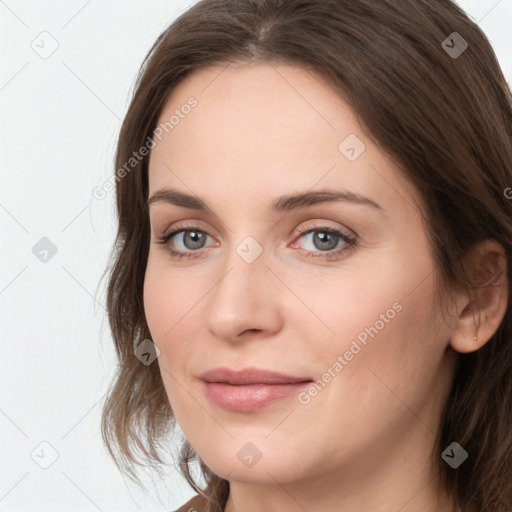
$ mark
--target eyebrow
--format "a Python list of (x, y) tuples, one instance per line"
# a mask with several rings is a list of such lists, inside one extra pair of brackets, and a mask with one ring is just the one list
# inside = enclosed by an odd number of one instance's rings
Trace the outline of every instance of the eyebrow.
[[(269, 210), (274, 213), (287, 212), (309, 207), (320, 203), (341, 201), (361, 205), (369, 206), (378, 210), (384, 210), (378, 203), (362, 195), (349, 191), (338, 191), (324, 190), (322, 191), (310, 191), (282, 196), (274, 199), (269, 206)], [(150, 197), (147, 203), (148, 207), (155, 203), (162, 202), (211, 214), (213, 215), (212, 209), (201, 199), (195, 196), (184, 193), (175, 189), (164, 188), (157, 191)]]

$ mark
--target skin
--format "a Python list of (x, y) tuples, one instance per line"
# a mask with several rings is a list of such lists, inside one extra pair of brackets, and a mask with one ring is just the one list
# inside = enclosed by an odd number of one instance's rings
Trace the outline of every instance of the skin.
[[(153, 341), (161, 351), (158, 361), (167, 395), (179, 425), (196, 452), (214, 472), (231, 482), (227, 511), (297, 511), (449, 512), (454, 504), (439, 490), (429, 457), (458, 352), (475, 351), (488, 340), (504, 317), (507, 284), (484, 292), (479, 303), (483, 318), (475, 325), (473, 301), (462, 293), (454, 295), (453, 307), (445, 318), (440, 311), (436, 290), (434, 261), (417, 204), (418, 195), (396, 166), (366, 135), (349, 106), (323, 81), (304, 70), (286, 64), (253, 64), (203, 69), (192, 74), (173, 91), (159, 119), (164, 122), (193, 95), (199, 103), (151, 151), (149, 170), (149, 197), (161, 188), (173, 188), (201, 198), (211, 207), (213, 215), (160, 201), (150, 206), (151, 241), (144, 287), (144, 306)], [(396, 303), (402, 307), (354, 357), (306, 405), (293, 396), (253, 413), (228, 412), (207, 400), (198, 375), (220, 365), (235, 369), (257, 367), (320, 380), (364, 329), (373, 325)], [(351, 191), (376, 201), (383, 209), (347, 202), (327, 202), (284, 213), (270, 213), (267, 205), (278, 196), (313, 190)], [(357, 236), (357, 244), (331, 259), (325, 256), (346, 244), (334, 236), (334, 249), (323, 250), (312, 237), (328, 227)], [(156, 243), (163, 234), (181, 226), (206, 232), (204, 247), (194, 250), (193, 241), (179, 233), (165, 245)], [(350, 134), (355, 134), (367, 147), (355, 161), (349, 161), (337, 147)], [(249, 264), (235, 250), (248, 235), (254, 238), (264, 252)], [(246, 468), (236, 454), (249, 441), (263, 454), (255, 465)], [(481, 252), (502, 265), (501, 247), (491, 242), (482, 245)], [(174, 259), (169, 252), (170, 246), (177, 251), (201, 253), (195, 258)], [(318, 230), (311, 235), (298, 232), (301, 227)]]

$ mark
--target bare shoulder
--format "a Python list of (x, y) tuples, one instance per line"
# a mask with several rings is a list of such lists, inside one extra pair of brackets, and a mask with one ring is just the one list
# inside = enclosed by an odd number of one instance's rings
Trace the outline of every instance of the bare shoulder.
[(206, 499), (199, 495), (196, 495), (188, 501), (177, 510), (174, 512), (204, 512), (206, 509)]

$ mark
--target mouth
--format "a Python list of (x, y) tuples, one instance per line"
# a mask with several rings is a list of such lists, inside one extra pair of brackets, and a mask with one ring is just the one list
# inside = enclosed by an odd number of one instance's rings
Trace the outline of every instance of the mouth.
[(296, 394), (314, 381), (309, 377), (293, 376), (267, 370), (254, 368), (249, 368), (238, 371), (231, 370), (227, 368), (217, 368), (201, 374), (200, 378), (203, 382), (204, 391), (208, 399), (214, 404), (226, 410), (236, 412), (253, 412), (290, 397)]

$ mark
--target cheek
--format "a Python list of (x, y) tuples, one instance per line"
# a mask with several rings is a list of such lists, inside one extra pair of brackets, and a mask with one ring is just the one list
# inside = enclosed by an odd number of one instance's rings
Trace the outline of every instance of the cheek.
[(186, 272), (172, 272), (162, 256), (150, 253), (147, 266), (144, 283), (144, 309), (149, 328), (155, 340), (165, 343), (167, 339), (174, 337), (177, 330), (187, 323), (188, 317), (193, 311), (201, 296), (202, 292), (196, 279)]
[(179, 422), (181, 417), (187, 416), (186, 396), (182, 396), (182, 387), (185, 383), (187, 371), (186, 363), (189, 359), (189, 352), (191, 347), (190, 338), (191, 333), (186, 333), (189, 317), (194, 316), (194, 310), (191, 303), (194, 299), (189, 292), (185, 294), (180, 285), (179, 273), (171, 276), (169, 270), (157, 261), (152, 260), (150, 255), (145, 276), (143, 300), (146, 319), (152, 340), (161, 351), (157, 360), (166, 393), (174, 415)]
[(151, 253), (148, 262), (144, 283), (144, 292), (143, 299), (146, 319), (153, 341), (160, 350), (158, 362), (162, 370), (162, 375), (167, 387), (172, 387), (176, 384), (169, 374), (174, 376), (182, 383), (189, 378), (188, 365), (193, 353), (194, 343), (204, 322), (202, 309), (206, 293), (208, 289), (207, 280), (199, 277), (197, 272), (180, 269), (172, 272), (161, 256), (152, 258)]
[(162, 339), (166, 324), (169, 329), (169, 319), (167, 315), (167, 309), (173, 308), (169, 296), (165, 291), (166, 289), (165, 282), (160, 278), (161, 274), (153, 263), (149, 257), (145, 277), (143, 291), (143, 301), (146, 320), (154, 341), (157, 342)]
[(396, 341), (405, 337), (409, 338), (413, 332), (430, 319), (430, 310), (432, 302), (432, 284), (429, 275), (431, 269), (428, 264), (419, 265), (417, 260), (400, 262), (401, 253), (398, 251), (393, 254), (389, 253), (381, 257), (376, 257), (364, 264), (359, 261), (352, 266), (344, 268), (342, 272), (315, 277), (287, 275), (286, 280), (293, 284), (295, 294), (301, 299), (302, 305), (293, 296), (287, 302), (284, 316), (293, 322), (293, 329), (301, 328), (306, 333), (316, 332), (315, 339), (319, 342), (309, 347), (312, 353), (337, 353), (349, 349), (352, 341), (356, 339), (364, 345), (365, 341), (383, 337), (384, 333), (390, 333), (400, 326), (406, 331), (410, 328), (410, 334), (403, 333)]
[(435, 335), (437, 331), (431, 303), (433, 291), (433, 278), (428, 278), (411, 294), (411, 287), (395, 282), (395, 293), (374, 290), (372, 296), (358, 308), (347, 301), (345, 315), (339, 315), (336, 323), (333, 315), (333, 328), (338, 334), (336, 342), (322, 345), (322, 365), (319, 387), (326, 390), (326, 399), (331, 403), (343, 404), (342, 410), (351, 410), (354, 418), (363, 418), (371, 424), (380, 425), (393, 421), (403, 412), (403, 403), (418, 411), (429, 392), (444, 352), (445, 346)]
[[(382, 397), (396, 401), (385, 385), (415, 401), (417, 397), (407, 393), (416, 389), (420, 396), (425, 390), (425, 382), (433, 378), (444, 352), (446, 343), (439, 331), (439, 320), (433, 310), (435, 288), (433, 266), (427, 247), (426, 239), (416, 239), (415, 250), (406, 251), (407, 243), (399, 250), (383, 252), (364, 265), (360, 260), (353, 270), (347, 269), (343, 276), (323, 280), (321, 287), (312, 288), (304, 279), (296, 291), (306, 298), (307, 305), (320, 317), (310, 321), (323, 329), (324, 337), (316, 337), (317, 343), (312, 345), (308, 357), (321, 380), (320, 387), (330, 388), (327, 394), (333, 393), (345, 402), (347, 392), (359, 397), (363, 389), (370, 406)], [(322, 328), (322, 322), (330, 329)], [(342, 374), (343, 378), (332, 378)]]

